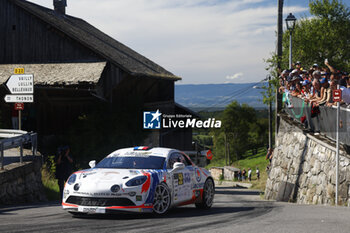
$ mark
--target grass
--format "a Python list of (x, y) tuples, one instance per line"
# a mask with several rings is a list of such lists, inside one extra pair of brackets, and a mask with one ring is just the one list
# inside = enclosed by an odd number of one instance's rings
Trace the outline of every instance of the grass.
[(48, 172), (46, 166), (43, 166), (41, 173), (42, 173), (42, 181), (45, 191), (46, 196), (49, 201), (53, 201), (60, 200), (59, 185), (58, 187), (57, 179), (54, 178), (53, 175)]
[[(265, 159), (267, 153), (266, 148), (260, 148), (257, 154), (252, 156), (251, 151), (249, 151), (243, 155), (241, 160), (235, 161), (230, 165), (237, 168), (238, 168), (242, 170), (245, 169), (248, 173), (248, 168), (252, 168), (252, 181), (249, 183), (252, 183), (252, 189), (256, 189), (264, 192), (266, 184), (267, 176), (266, 168), (269, 162), (269, 161)], [(225, 161), (226, 160), (223, 159), (219, 160), (215, 160), (210, 163), (206, 168), (208, 169), (211, 167), (221, 167), (225, 166)], [(260, 171), (260, 179), (258, 180), (256, 176), (256, 168), (258, 167)], [(250, 182), (246, 180), (245, 182)]]
[[(266, 168), (269, 162), (269, 161), (265, 159), (266, 155), (267, 152), (265, 148), (261, 148), (256, 155), (250, 156), (240, 160), (234, 162), (232, 166), (239, 168), (242, 170), (245, 169), (248, 173), (248, 168), (251, 168), (252, 172), (252, 181), (249, 183), (252, 183), (252, 189), (257, 189), (261, 191), (265, 191), (266, 181), (268, 176), (267, 175)], [(256, 176), (256, 168), (258, 167), (260, 171), (260, 179), (258, 180)]]

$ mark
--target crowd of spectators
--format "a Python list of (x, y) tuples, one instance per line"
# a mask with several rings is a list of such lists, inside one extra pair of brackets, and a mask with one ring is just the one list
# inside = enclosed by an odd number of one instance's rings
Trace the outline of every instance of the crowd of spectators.
[(294, 64), (294, 68), (289, 70), (283, 70), (280, 76), (280, 85), (279, 92), (285, 94), (285, 101), (290, 108), (294, 107), (289, 101), (289, 96), (292, 96), (302, 98), (307, 103), (314, 107), (322, 105), (330, 107), (337, 104), (333, 100), (333, 90), (338, 89), (338, 85), (342, 92), (342, 97), (341, 106), (350, 108), (350, 83), (349, 74), (335, 69), (330, 65), (327, 58), (324, 63), (324, 67), (319, 66), (318, 64), (314, 64), (310, 69), (304, 69), (299, 61)]

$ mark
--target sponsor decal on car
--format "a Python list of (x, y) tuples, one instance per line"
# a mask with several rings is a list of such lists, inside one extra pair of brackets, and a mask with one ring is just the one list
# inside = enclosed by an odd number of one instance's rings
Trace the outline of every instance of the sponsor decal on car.
[(201, 181), (201, 173), (198, 168), (195, 168), (195, 173), (196, 181), (199, 182)]
[(142, 185), (141, 194), (144, 192), (147, 192), (149, 190), (151, 182), (151, 178), (150, 173), (143, 173), (146, 177), (147, 175), (147, 179), (146, 182)]

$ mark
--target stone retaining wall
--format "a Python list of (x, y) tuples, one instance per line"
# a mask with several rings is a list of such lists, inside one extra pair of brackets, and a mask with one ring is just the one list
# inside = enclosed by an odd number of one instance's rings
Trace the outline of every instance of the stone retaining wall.
[[(276, 145), (266, 186), (265, 195), (265, 199), (272, 199), (282, 201), (292, 201), (303, 204), (324, 204), (331, 205), (335, 203), (336, 163), (336, 155), (334, 142), (322, 137), (313, 135), (303, 132), (296, 123), (286, 118), (281, 117), (280, 127), (276, 141)], [(339, 181), (339, 205), (350, 205), (350, 157), (344, 150), (340, 150), (340, 159), (339, 172), (340, 176)]]
[(15, 163), (5, 166), (5, 170), (0, 170), (0, 205), (7, 204), (14, 204), (32, 202), (43, 201), (47, 200), (45, 194), (41, 179), (41, 162), (40, 158), (30, 162)]

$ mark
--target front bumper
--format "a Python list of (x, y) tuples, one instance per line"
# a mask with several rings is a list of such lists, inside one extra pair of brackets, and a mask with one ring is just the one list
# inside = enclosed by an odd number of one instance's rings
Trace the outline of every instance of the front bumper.
[(63, 200), (62, 204), (62, 208), (70, 212), (84, 213), (93, 214), (100, 214), (120, 212), (148, 212), (148, 213), (153, 211), (153, 205), (149, 204), (135, 205), (130, 199), (126, 198), (108, 198), (94, 197), (74, 196), (72, 195), (67, 198), (65, 202)]

